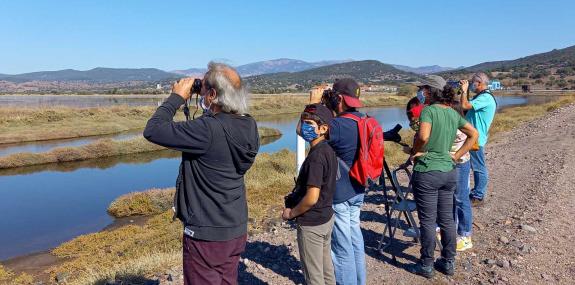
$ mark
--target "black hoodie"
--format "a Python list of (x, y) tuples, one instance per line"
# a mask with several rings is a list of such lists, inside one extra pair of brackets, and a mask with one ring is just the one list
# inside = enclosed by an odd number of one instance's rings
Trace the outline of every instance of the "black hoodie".
[(148, 122), (143, 136), (152, 143), (183, 152), (176, 185), (176, 192), (174, 200), (176, 215), (185, 225), (185, 233), (193, 238), (211, 241), (224, 241), (236, 238), (247, 233), (247, 220), (248, 216), (244, 175), (254, 162), (259, 146), (259, 136), (255, 120), (248, 115), (242, 116), (222, 112), (215, 114), (208, 113), (194, 120), (174, 123), (173, 118), (178, 108), (184, 104), (184, 100), (177, 94), (171, 94), (167, 100), (160, 106)]

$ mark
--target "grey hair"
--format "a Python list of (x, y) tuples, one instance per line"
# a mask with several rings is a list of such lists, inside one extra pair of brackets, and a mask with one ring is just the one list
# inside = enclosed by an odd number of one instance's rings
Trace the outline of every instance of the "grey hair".
[(485, 85), (486, 87), (489, 83), (489, 77), (483, 72), (476, 72), (472, 77), (472, 81), (476, 81)]
[(248, 105), (249, 95), (238, 74), (239, 84), (234, 85), (231, 78), (229, 78), (229, 71), (237, 72), (235, 69), (228, 65), (222, 63), (210, 62), (208, 65), (208, 70), (205, 75), (205, 79), (210, 86), (216, 90), (216, 98), (213, 103), (221, 107), (223, 112), (238, 114), (246, 114), (248, 111)]

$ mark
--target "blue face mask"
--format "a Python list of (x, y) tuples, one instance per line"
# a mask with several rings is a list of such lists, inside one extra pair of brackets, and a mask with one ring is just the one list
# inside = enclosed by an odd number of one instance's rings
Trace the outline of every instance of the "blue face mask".
[(317, 138), (319, 136), (318, 135), (315, 131), (315, 127), (311, 124), (306, 122), (302, 122), (301, 129), (301, 135), (305, 141), (310, 142)]
[(425, 97), (424, 92), (423, 90), (419, 90), (418, 92), (417, 90), (417, 97), (422, 104), (426, 103), (425, 102)]

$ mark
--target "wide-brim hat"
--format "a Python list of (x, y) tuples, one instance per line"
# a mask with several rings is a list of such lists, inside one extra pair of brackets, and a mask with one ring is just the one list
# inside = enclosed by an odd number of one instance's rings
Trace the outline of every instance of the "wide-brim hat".
[(436, 75), (427, 75), (415, 82), (415, 85), (421, 88), (422, 87), (427, 87), (425, 86), (436, 88), (436, 89), (443, 90), (444, 86), (448, 83), (447, 82), (443, 77)]

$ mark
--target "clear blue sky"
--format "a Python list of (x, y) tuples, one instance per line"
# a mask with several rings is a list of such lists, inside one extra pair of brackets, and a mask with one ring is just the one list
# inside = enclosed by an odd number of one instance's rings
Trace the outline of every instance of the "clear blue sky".
[(415, 66), (438, 64), (444, 66), (471, 65), (486, 61), (512, 59), (557, 48), (575, 45), (575, 0), (441, 1), (437, 0), (341, 1), (291, 1), (283, 0), (233, 1), (153, 1), (144, 0), (58, 1), (7, 1), (0, 1), (0, 73), (14, 73), (71, 68), (83, 70), (98, 67), (153, 67), (168, 70), (205, 66), (208, 61), (215, 59), (237, 65), (258, 61), (284, 57), (313, 61), (329, 59), (376, 59), (382, 62)]

